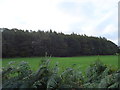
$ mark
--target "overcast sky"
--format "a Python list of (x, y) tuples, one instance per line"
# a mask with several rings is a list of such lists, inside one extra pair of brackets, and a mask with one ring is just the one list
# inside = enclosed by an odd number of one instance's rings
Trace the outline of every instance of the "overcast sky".
[(9, 28), (9, 29), (13, 28), (33, 30), (44, 30), (46, 31), (51, 29), (56, 31), (58, 32), (62, 32), (68, 34), (72, 34), (70, 33), (74, 32), (78, 34), (85, 34), (89, 36), (98, 36), (105, 37), (109, 40), (113, 41), (114, 43), (118, 44), (118, 1), (120, 0), (0, 0), (0, 28)]

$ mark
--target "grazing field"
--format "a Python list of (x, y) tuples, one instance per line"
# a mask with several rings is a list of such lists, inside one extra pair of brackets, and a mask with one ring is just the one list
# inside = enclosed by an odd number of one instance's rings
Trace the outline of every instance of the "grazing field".
[[(71, 57), (52, 57), (48, 58), (51, 60), (50, 64), (52, 68), (55, 64), (56, 63), (58, 63), (59, 68), (60, 66), (60, 71), (61, 71), (68, 67), (80, 68), (83, 73), (85, 69), (93, 62), (98, 59), (99, 59), (105, 64), (114, 68), (118, 68), (118, 56), (114, 55), (109, 55), (107, 56), (87, 56)], [(44, 59), (41, 57), (27, 57), (25, 58), (3, 58), (2, 61), (2, 65), (3, 67), (7, 65), (9, 61), (15, 61), (17, 63), (21, 61), (25, 61), (29, 63), (32, 69), (33, 70), (34, 70), (38, 69), (40, 62), (40, 60)]]

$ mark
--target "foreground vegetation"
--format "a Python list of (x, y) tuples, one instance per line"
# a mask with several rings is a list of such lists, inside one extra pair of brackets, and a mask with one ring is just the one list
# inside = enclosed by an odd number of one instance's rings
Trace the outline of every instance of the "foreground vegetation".
[(54, 64), (54, 67), (51, 67), (50, 64), (50, 60), (48, 59), (43, 59), (43, 61), (42, 59), (39, 67), (37, 71), (36, 69), (36, 72), (32, 71), (31, 68), (28, 63), (23, 61), (18, 64), (14, 64), (16, 63), (12, 61), (8, 63), (10, 64), (8, 65), (2, 69), (3, 89), (4, 88), (37, 88), (52, 89), (56, 89), (69, 88), (73, 89), (74, 88), (120, 88), (119, 86), (120, 74), (120, 70), (111, 68), (104, 64), (99, 60), (98, 60), (91, 64), (90, 65), (87, 69), (84, 75), (79, 68), (77, 69), (75, 69), (71, 67), (69, 67), (63, 70), (63, 72), (59, 73), (59, 68), (58, 63)]

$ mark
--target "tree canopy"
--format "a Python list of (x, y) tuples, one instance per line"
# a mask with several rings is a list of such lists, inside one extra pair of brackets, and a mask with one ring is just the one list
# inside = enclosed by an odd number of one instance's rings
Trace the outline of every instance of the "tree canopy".
[(91, 55), (110, 55), (114, 54), (118, 52), (118, 46), (112, 42), (108, 40), (104, 37), (96, 37), (84, 35), (79, 35), (74, 33), (70, 34), (58, 33), (54, 31), (50, 30), (51, 31), (45, 31), (37, 30), (39, 31), (26, 30), (22, 30), (14, 28), (15, 29), (1, 28), (2, 32), (2, 56), (5, 57), (26, 57), (41, 56), (45, 56), (45, 53), (50, 56), (60, 57), (71, 56)]

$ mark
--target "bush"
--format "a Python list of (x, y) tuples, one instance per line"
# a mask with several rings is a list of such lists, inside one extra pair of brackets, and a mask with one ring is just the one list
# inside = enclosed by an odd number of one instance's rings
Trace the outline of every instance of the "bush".
[(58, 74), (59, 70), (58, 63), (52, 68), (50, 68), (49, 64), (50, 60), (49, 59), (45, 59), (44, 61), (43, 59), (38, 70), (35, 72), (32, 71), (28, 63), (23, 61), (19, 64), (17, 64), (14, 62), (10, 62), (7, 67), (2, 68), (2, 75), (3, 85), (2, 83), (3, 88), (36, 88), (53, 89), (72, 88), (70, 89), (79, 88), (119, 88), (120, 72), (120, 70), (113, 70), (113, 69), (108, 67), (105, 65), (99, 60), (98, 60), (89, 66), (86, 72), (85, 76), (84, 77), (82, 73), (79, 69), (67, 68), (60, 74)]
[(87, 88), (118, 88), (119, 86), (119, 80), (118, 80), (120, 76), (120, 74), (119, 70), (115, 70), (109, 67), (108, 67), (105, 65), (99, 60), (97, 60), (97, 61), (90, 65), (87, 70), (86, 72), (86, 76), (85, 83), (83, 86)]

